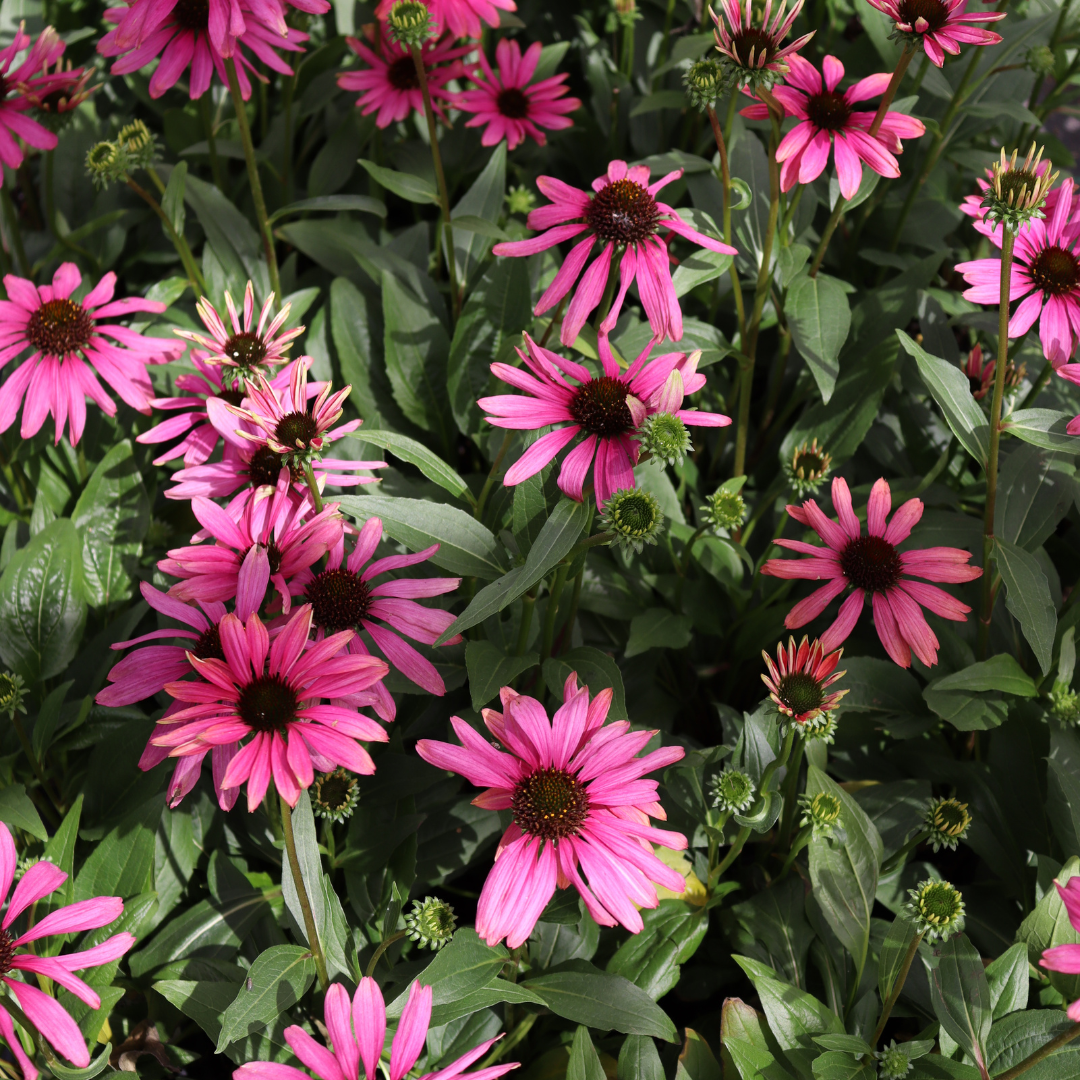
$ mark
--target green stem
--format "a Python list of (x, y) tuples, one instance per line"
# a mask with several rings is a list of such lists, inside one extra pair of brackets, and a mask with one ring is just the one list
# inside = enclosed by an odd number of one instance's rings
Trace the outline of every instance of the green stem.
[(919, 933), (914, 937), (909, 945), (900, 969), (888, 998), (883, 1005), (881, 1014), (872, 1039), (870, 1041), (871, 1046), (876, 1047), (891, 1013), (906, 981), (923, 935)]
[(789, 843), (794, 822), (797, 799), (798, 780), (805, 748), (805, 739), (799, 737), (794, 748), (791, 761), (784, 781), (783, 798), (783, 806), (778, 844), (781, 850), (787, 847)]
[(633, 68), (635, 48), (634, 37), (634, 22), (632, 14), (626, 17), (623, 26), (623, 38), (621, 50), (621, 57), (623, 73), (627, 79), (631, 79), (633, 75)]
[(572, 638), (574, 627), (578, 612), (583, 582), (584, 566), (574, 578), (569, 611), (560, 638), (560, 651), (567, 646), (572, 647)]
[(9, 192), (7, 188), (0, 188), (0, 196), (11, 242), (22, 275), (27, 278), (31, 277), (30, 265), (25, 249), (16, 211)]
[(45, 775), (42, 765), (33, 752), (32, 747), (17, 711), (11, 717), (13, 726), (33, 771), (46, 795), (54, 807), (62, 813), (58, 797)]
[(436, 176), (442, 213), (443, 236), (449, 275), (452, 306), (455, 324), (460, 314), (461, 298), (456, 269), (449, 195), (439, 145), (435, 116), (432, 107), (425, 66), (418, 46), (410, 44), (410, 50), (423, 99), (431, 152)]
[(812, 826), (808, 825), (800, 829), (793, 841), (777, 880), (786, 876), (799, 853), (807, 846), (812, 836)]
[(568, 574), (570, 566), (569, 562), (564, 561), (557, 567), (549, 594), (545, 615), (542, 638), (542, 645), (540, 659), (541, 664), (550, 657), (554, 636), (555, 621), (559, 608), (559, 602)]
[[(719, 155), (722, 193), (722, 217), (724, 242), (730, 245), (732, 224), (731, 219), (732, 212), (730, 191), (731, 183), (729, 163), (724, 136), (715, 109), (710, 106), (707, 111)], [(746, 329), (745, 306), (737, 269), (733, 258), (729, 269), (736, 308), (740, 347), (744, 346)]]
[(508, 451), (512, 438), (512, 431), (506, 430), (502, 443), (483, 486), (479, 498), (474, 505), (474, 517), (481, 521), (487, 500), (499, 474), (499, 469), (502, 461)]
[(196, 263), (185, 238), (176, 231), (172, 222), (164, 211), (157, 199), (131, 177), (125, 173), (125, 181), (130, 189), (147, 203), (159, 218), (165, 231), (177, 252), (197, 298), (201, 298), (206, 293), (206, 283)]
[(1080, 1024), (1073, 1024), (1069, 1029), (1043, 1045), (1014, 1067), (998, 1075), (994, 1080), (1013, 1080), (1052, 1054), (1072, 1041), (1080, 1035)]
[(879, 877), (884, 877), (896, 870), (918, 846), (928, 838), (930, 834), (929, 830), (920, 830), (882, 864)]
[(1001, 414), (1008, 355), (1008, 332), (1012, 258), (1015, 236), (1010, 229), (1003, 225), (999, 304), (998, 350), (996, 359), (994, 388), (990, 416), (990, 439), (986, 475), (987, 487), (983, 531), (983, 593), (978, 635), (978, 652), (980, 660), (986, 658), (994, 598), (990, 569), (990, 562), (994, 541), (994, 524), (997, 488)]
[(676, 4), (676, 0), (668, 0), (664, 23), (663, 34), (658, 61), (658, 67), (661, 67), (667, 60), (670, 50), (671, 28), (674, 16), (674, 12)]
[(1045, 365), (1041, 373), (1029, 392), (1025, 397), (1019, 408), (1022, 409), (1027, 409), (1035, 402), (1042, 391), (1048, 384), (1053, 373), (1053, 364), (1048, 361)]
[(291, 167), (293, 136), (292, 128), (293, 120), (293, 105), (298, 75), (294, 74), (284, 80), (284, 101), (283, 105), (285, 130), (282, 175), (282, 181), (286, 194), (286, 198), (291, 200), (291, 190), (292, 174)]
[[(213, 119), (210, 110), (210, 95), (205, 93), (199, 99), (199, 109), (207, 140), (210, 165), (215, 186), (224, 193), (224, 186), (220, 161), (217, 151)], [(286, 154), (286, 162), (288, 159), (288, 154)]]
[(232, 57), (224, 59), (229, 87), (237, 119), (257, 219), (267, 261), (270, 287), (274, 295), (275, 310), (280, 309), (282, 298), (279, 271), (272, 230), (269, 220), (255, 153), (255, 149), (243, 99), (238, 80), (234, 61)]
[(400, 930), (386, 938), (380, 943), (367, 967), (366, 973), (366, 977), (371, 978), (375, 971), (378, 962), (389, 947), (407, 936), (408, 930)]
[(321, 493), (318, 487), (311, 462), (307, 461), (304, 465), (304, 473), (308, 488), (311, 494), (316, 514), (320, 513), (323, 508), (323, 502)]
[(514, 656), (524, 656), (531, 628), (536, 598), (533, 592), (526, 592), (522, 598), (522, 611), (517, 643), (514, 651)]
[(481, 1064), (480, 1071), (489, 1067), (524, 1040), (538, 1018), (539, 1013), (527, 1013), (510, 1034), (496, 1045), (488, 1056)]
[(284, 797), (279, 794), (282, 824), (289, 864), (303, 916), (308, 943), (315, 963), (321, 987), (325, 991), (330, 985), (326, 964), (311, 905), (298, 860), (292, 820), (292, 809)]

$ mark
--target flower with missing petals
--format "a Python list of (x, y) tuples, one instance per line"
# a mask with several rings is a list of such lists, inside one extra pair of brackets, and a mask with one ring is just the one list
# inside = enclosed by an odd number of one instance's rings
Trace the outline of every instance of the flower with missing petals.
[(765, 650), (762, 654), (768, 669), (768, 675), (760, 676), (770, 692), (770, 697), (782, 714), (792, 717), (801, 725), (835, 709), (847, 690), (829, 691), (829, 687), (846, 673), (835, 669), (842, 654), (842, 649), (827, 654), (817, 639), (811, 644), (805, 635), (798, 647), (792, 635), (786, 648), (781, 642), (777, 648), (776, 663)]
[(870, 4), (894, 21), (894, 35), (916, 48), (921, 45), (927, 57), (939, 68), (943, 65), (945, 54), (958, 55), (963, 43), (981, 46), (998, 44), (1002, 39), (1000, 35), (972, 24), (998, 21), (1006, 16), (1004, 11), (965, 12), (967, 0), (867, 0)]
[(1031, 220), (1044, 218), (1043, 208), (1048, 194), (1060, 173), (1040, 168), (1043, 148), (1039, 148), (1036, 156), (1036, 146), (1033, 142), (1023, 165), (1017, 169), (1018, 150), (1014, 150), (1009, 160), (1002, 146), (1000, 160), (991, 166), (991, 182), (982, 199), (983, 219), (991, 222), (991, 232), (999, 223), (1016, 233)]
[(357, 777), (346, 769), (339, 767), (316, 778), (310, 789), (310, 796), (313, 813), (319, 818), (337, 823), (344, 821), (350, 818), (358, 804), (360, 796)]
[(709, 12), (715, 25), (714, 34), (717, 51), (726, 59), (740, 86), (770, 86), (790, 69), (786, 59), (800, 51), (811, 39), (816, 31), (812, 31), (785, 46), (781, 45), (804, 6), (804, 0), (799, 0), (787, 11), (787, 0), (782, 0), (773, 17), (773, 0), (766, 0), (759, 22), (750, 0), (745, 0), (745, 8), (736, 0), (720, 0), (721, 19), (710, 6)]
[(816, 495), (820, 488), (831, 472), (832, 460), (830, 455), (815, 437), (809, 444), (805, 441), (794, 450), (790, 459), (785, 459), (784, 464), (785, 475), (796, 497), (802, 499), (809, 495)]

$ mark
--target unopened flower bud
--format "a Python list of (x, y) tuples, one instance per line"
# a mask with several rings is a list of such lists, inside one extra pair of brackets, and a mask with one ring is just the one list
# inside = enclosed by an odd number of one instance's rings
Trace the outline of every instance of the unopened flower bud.
[(331, 772), (323, 774), (315, 780), (311, 787), (311, 801), (314, 814), (323, 819), (335, 822), (341, 822), (351, 817), (359, 801), (358, 777), (339, 766)]
[(837, 837), (841, 830), (843, 818), (843, 805), (839, 797), (829, 792), (820, 792), (815, 795), (803, 795), (798, 799), (803, 808), (803, 815), (800, 821), (801, 826), (811, 826), (814, 839), (825, 839)]
[(925, 827), (931, 832), (927, 839), (936, 853), (941, 848), (956, 850), (959, 841), (966, 838), (972, 820), (967, 805), (953, 798), (943, 798), (932, 801), (928, 806), (925, 819)]
[(1076, 724), (1080, 719), (1080, 695), (1070, 689), (1052, 689), (1049, 695), (1050, 712), (1057, 719), (1068, 724)]
[(604, 529), (613, 533), (612, 543), (625, 546), (640, 554), (644, 544), (655, 545), (663, 528), (664, 516), (657, 499), (650, 493), (637, 488), (619, 490), (613, 494), (604, 507), (601, 523)]
[(713, 107), (719, 99), (725, 96), (734, 81), (733, 74), (719, 61), (710, 57), (706, 57), (694, 63), (684, 74), (684, 83), (686, 95), (694, 107), (703, 112)]
[(405, 915), (405, 920), (407, 936), (412, 940), (418, 942), (420, 948), (428, 947), (435, 951), (439, 950), (451, 940), (456, 927), (456, 918), (453, 907), (444, 901), (427, 895), (423, 901), (414, 900), (412, 910)]
[(913, 1065), (911, 1060), (907, 1053), (893, 1040), (890, 1045), (878, 1054), (879, 1062), (879, 1080), (903, 1080), (912, 1069)]
[(387, 20), (387, 25), (392, 37), (401, 44), (408, 46), (421, 46), (432, 34), (430, 10), (422, 0), (397, 0), (390, 10)]
[(1053, 50), (1046, 45), (1036, 45), (1029, 49), (1026, 56), (1026, 65), (1034, 74), (1045, 77), (1053, 75), (1055, 68), (1055, 56)]
[(961, 893), (949, 883), (943, 881), (925, 880), (914, 889), (909, 890), (910, 899), (904, 906), (905, 911), (915, 924), (917, 931), (932, 942), (939, 939), (944, 941), (963, 928), (965, 907)]
[(693, 449), (689, 432), (681, 418), (669, 412), (657, 412), (648, 416), (637, 433), (643, 450), (649, 452), (654, 457), (673, 465), (683, 460), (687, 453)]
[(527, 215), (535, 207), (536, 197), (529, 189), (522, 185), (510, 187), (505, 198), (509, 214)]
[(1053, 173), (1045, 166), (1040, 168), (1043, 149), (1037, 150), (1033, 143), (1022, 166), (1017, 167), (1017, 149), (1007, 160), (1004, 147), (999, 160), (992, 166), (991, 185), (984, 195), (981, 205), (986, 209), (986, 220), (990, 221), (992, 228), (999, 223), (1014, 233), (1033, 219), (1044, 217), (1043, 208), (1048, 193), (1059, 174)]
[(705, 506), (701, 508), (703, 522), (715, 531), (738, 529), (745, 519), (747, 510), (745, 501), (739, 491), (723, 485), (708, 498)]
[(816, 494), (831, 472), (832, 459), (815, 437), (811, 443), (804, 442), (793, 452), (792, 457), (784, 462), (785, 472), (788, 482), (797, 498), (802, 499)]
[(727, 769), (713, 776), (710, 782), (710, 790), (713, 804), (722, 811), (728, 812), (743, 811), (750, 807), (755, 797), (755, 786), (749, 775), (739, 770)]
[(6, 672), (0, 672), (0, 714), (6, 714), (9, 719), (13, 718), (16, 712), (24, 712), (23, 701), (27, 693), (22, 679), (19, 675)]
[(85, 163), (92, 180), (96, 187), (103, 188), (123, 178), (126, 168), (126, 158), (114, 143), (107, 141), (102, 141), (91, 147), (86, 156)]

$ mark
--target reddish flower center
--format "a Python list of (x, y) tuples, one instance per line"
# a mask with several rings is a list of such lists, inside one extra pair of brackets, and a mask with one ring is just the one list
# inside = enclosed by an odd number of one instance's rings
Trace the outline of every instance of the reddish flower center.
[(218, 625), (214, 624), (202, 633), (190, 651), (198, 658), (203, 660), (213, 658), (224, 662), (226, 658), (223, 652)]
[(366, 615), (370, 604), (370, 587), (360, 576), (344, 568), (324, 570), (307, 585), (306, 600), (312, 604), (314, 625), (324, 628), (329, 634), (356, 627)]
[(777, 696), (784, 705), (791, 710), (791, 714), (797, 717), (820, 710), (825, 698), (822, 688), (818, 680), (806, 672), (792, 672), (782, 677), (778, 684)]
[[(284, 463), (282, 456), (266, 446), (262, 446), (253, 455), (249, 462), (247, 470), (251, 486), (256, 487), (265, 485), (276, 486), (281, 469)], [(303, 480), (303, 470), (298, 467), (290, 467), (290, 478), (295, 482)]]
[(862, 536), (848, 541), (840, 555), (841, 568), (853, 587), (872, 593), (886, 592), (895, 586), (900, 579), (902, 572), (900, 557), (894, 546), (881, 537), (873, 536)]
[(1060, 295), (1072, 291), (1080, 281), (1080, 262), (1072, 252), (1056, 245), (1051, 245), (1039, 252), (1030, 268), (1030, 274), (1037, 287), (1049, 295)]
[(388, 65), (387, 77), (392, 87), (399, 91), (407, 91), (420, 89), (414, 62), (411, 55), (405, 55)]
[(261, 336), (251, 332), (239, 332), (228, 338), (221, 350), (221, 354), (228, 358), (231, 362), (242, 368), (255, 368), (264, 361), (267, 355), (267, 347)]
[(264, 675), (255, 679), (241, 689), (237, 706), (237, 711), (242, 720), (254, 730), (261, 732), (280, 732), (294, 719), (299, 705), (295, 691), (281, 675)]
[(807, 115), (811, 123), (821, 130), (833, 132), (845, 129), (852, 111), (841, 93), (832, 91), (809, 96), (807, 104)]
[(928, 25), (927, 29), (923, 31), (932, 33), (942, 28), (948, 20), (948, 9), (942, 0), (901, 0), (898, 6), (899, 22), (914, 28), (919, 19), (923, 19)]
[(0, 929), (0, 976), (5, 975), (11, 968), (15, 953), (14, 939), (8, 930), (4, 929)]
[(318, 426), (313, 416), (308, 412), (294, 412), (286, 415), (277, 423), (275, 430), (276, 437), (283, 445), (300, 450), (307, 450), (318, 435)]
[(739, 63), (746, 67), (757, 68), (764, 66), (761, 60), (763, 53), (765, 57), (765, 64), (771, 62), (777, 51), (777, 44), (773, 37), (760, 28), (749, 27), (733, 37), (732, 44), (732, 51)]
[(530, 104), (529, 98), (521, 89), (514, 87), (509, 87), (502, 90), (497, 96), (497, 107), (500, 114), (508, 118), (518, 120), (526, 118), (529, 114)]
[(534, 772), (516, 785), (512, 799), (513, 821), (526, 833), (547, 840), (555, 840), (576, 835), (588, 815), (589, 799), (585, 786), (561, 769), (549, 768)]
[(30, 317), (25, 331), (27, 339), (34, 348), (48, 355), (62, 357), (73, 353), (87, 346), (94, 329), (93, 319), (82, 306), (68, 299), (56, 299), (42, 304)]
[(638, 243), (656, 233), (660, 214), (654, 199), (645, 186), (625, 178), (606, 185), (594, 195), (584, 216), (588, 225), (601, 240), (624, 244)]
[(209, 12), (209, 0), (178, 0), (172, 11), (174, 21), (181, 29), (191, 31), (204, 31), (208, 28)]
[(223, 388), (215, 395), (222, 400), (231, 405), (238, 407), (242, 404), (245, 394), (244, 390), (237, 386), (231, 388)]
[(283, 553), (272, 540), (266, 547), (269, 566), (271, 574), (277, 574), (280, 570), (283, 557)]
[(574, 420), (589, 433), (605, 437), (613, 437), (634, 431), (634, 424), (626, 399), (628, 392), (628, 385), (615, 377), (604, 376), (589, 381), (578, 388), (569, 404), (569, 411)]

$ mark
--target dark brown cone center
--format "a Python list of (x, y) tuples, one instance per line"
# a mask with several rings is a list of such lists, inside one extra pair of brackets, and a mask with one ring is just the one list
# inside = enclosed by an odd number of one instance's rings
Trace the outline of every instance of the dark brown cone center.
[(1037, 287), (1049, 295), (1061, 295), (1072, 291), (1080, 281), (1080, 262), (1072, 252), (1056, 245), (1051, 245), (1039, 252), (1030, 268), (1030, 274)]
[(660, 216), (655, 200), (646, 187), (629, 179), (621, 179), (605, 186), (595, 194), (584, 216), (588, 225), (601, 240), (621, 244), (639, 243), (656, 233)]
[(54, 299), (43, 304), (31, 315), (26, 327), (26, 338), (34, 348), (48, 355), (62, 357), (77, 352), (88, 345), (94, 326), (92, 317), (82, 306), (68, 299)]
[(939, 30), (946, 23), (948, 16), (948, 10), (942, 0), (900, 0), (898, 7), (899, 21), (914, 28), (917, 21), (921, 18), (928, 24), (927, 30), (922, 32), (933, 32)]
[(818, 680), (806, 672), (794, 672), (782, 677), (778, 684), (778, 697), (797, 716), (821, 708), (825, 695)]
[(294, 719), (299, 705), (296, 693), (284, 678), (278, 675), (264, 675), (255, 679), (241, 689), (237, 707), (238, 714), (253, 730), (261, 732), (280, 732)]
[(406, 55), (388, 65), (387, 76), (391, 86), (400, 91), (407, 91), (420, 89), (414, 62), (411, 55)]
[(603, 376), (583, 384), (575, 393), (569, 404), (569, 410), (575, 422), (581, 425), (588, 433), (606, 437), (612, 437), (631, 432), (634, 428), (633, 419), (626, 401), (628, 390), (627, 384), (613, 377)]
[(306, 599), (312, 604), (314, 625), (324, 628), (330, 634), (358, 626), (367, 613), (371, 598), (369, 585), (358, 575), (343, 567), (323, 571), (310, 582), (306, 590)]
[(284, 416), (276, 425), (275, 432), (277, 439), (284, 445), (291, 449), (304, 450), (309, 449), (313, 441), (318, 436), (318, 426), (313, 416), (307, 412), (294, 412)]
[(587, 818), (589, 805), (588, 795), (585, 787), (563, 769), (547, 768), (533, 773), (518, 783), (512, 797), (513, 820), (526, 833), (547, 840), (556, 840), (576, 835)]
[(882, 538), (874, 536), (861, 536), (848, 542), (840, 555), (840, 561), (843, 572), (853, 586), (871, 593), (886, 592), (897, 584), (902, 574), (901, 559), (894, 546)]
[(807, 104), (807, 115), (811, 123), (821, 130), (832, 132), (844, 130), (853, 111), (842, 94), (834, 91), (810, 95)]
[(221, 354), (228, 358), (231, 362), (242, 368), (255, 368), (263, 362), (267, 355), (267, 347), (261, 336), (251, 332), (240, 332), (231, 336), (225, 343), (221, 350)]
[(744, 66), (758, 68), (763, 66), (760, 56), (765, 55), (765, 63), (770, 63), (777, 51), (776, 43), (771, 35), (758, 28), (751, 27), (734, 36), (732, 42), (732, 50), (740, 63)]
[(208, 28), (209, 14), (209, 0), (178, 0), (172, 12), (174, 22), (183, 30), (194, 31), (204, 31)]
[(526, 118), (529, 114), (530, 103), (528, 97), (520, 88), (510, 87), (501, 91), (497, 96), (497, 107), (500, 114), (510, 119), (520, 120)]

